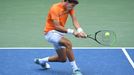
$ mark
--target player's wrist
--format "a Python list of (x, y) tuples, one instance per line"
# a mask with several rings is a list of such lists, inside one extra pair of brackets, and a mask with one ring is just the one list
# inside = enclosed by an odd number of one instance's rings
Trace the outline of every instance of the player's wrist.
[(72, 29), (67, 29), (67, 33), (69, 34), (73, 34), (74, 32), (74, 30)]
[(78, 33), (83, 32), (83, 29), (81, 27), (77, 29), (77, 31)]

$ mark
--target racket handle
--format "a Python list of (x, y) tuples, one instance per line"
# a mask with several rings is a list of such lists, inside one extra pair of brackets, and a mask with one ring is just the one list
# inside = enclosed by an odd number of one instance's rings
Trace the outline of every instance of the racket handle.
[(90, 34), (85, 37), (89, 38), (91, 37), (91, 34)]

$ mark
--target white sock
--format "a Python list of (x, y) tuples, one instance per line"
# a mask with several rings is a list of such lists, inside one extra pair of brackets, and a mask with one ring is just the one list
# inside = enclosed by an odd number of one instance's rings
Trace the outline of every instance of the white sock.
[(40, 63), (43, 63), (48, 62), (49, 57), (47, 57), (39, 59)]
[(71, 65), (73, 70), (77, 70), (78, 68), (75, 61), (70, 62)]

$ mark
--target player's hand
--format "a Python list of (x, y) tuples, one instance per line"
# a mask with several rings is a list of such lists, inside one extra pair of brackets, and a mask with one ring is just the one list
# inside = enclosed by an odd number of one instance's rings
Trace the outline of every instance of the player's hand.
[(86, 38), (87, 36), (87, 34), (83, 32), (80, 32), (74, 31), (74, 33), (73, 33), (75, 37), (80, 38)]
[(87, 36), (87, 35), (83, 30), (82, 28), (78, 28), (77, 31), (79, 35), (80, 38), (86, 38)]
[(80, 38), (87, 38), (87, 34), (84, 32), (80, 32), (78, 33)]
[(75, 37), (80, 38), (80, 34), (76, 31), (74, 31), (73, 34)]

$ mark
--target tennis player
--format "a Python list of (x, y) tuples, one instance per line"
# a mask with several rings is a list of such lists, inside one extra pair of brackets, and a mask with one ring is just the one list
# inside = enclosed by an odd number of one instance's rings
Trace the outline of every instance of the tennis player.
[[(34, 60), (36, 64), (38, 64), (42, 66), (42, 67), (46, 69), (50, 68), (50, 64), (49, 66), (48, 62), (66, 62), (67, 59), (67, 57), (72, 67), (73, 72), (72, 75), (82, 75), (82, 74), (76, 63), (72, 49), (72, 43), (68, 39), (64, 37), (65, 34), (69, 34), (73, 35), (78, 38), (86, 38), (86, 34), (85, 33), (78, 22), (75, 16), (75, 12), (74, 8), (79, 2), (76, 0), (63, 0), (65, 1), (61, 0), (63, 1), (55, 4), (53, 4), (53, 5), (50, 9), (47, 17), (46, 24), (44, 30), (45, 39), (49, 42), (52, 43), (56, 51), (57, 55), (43, 58), (37, 58)], [(70, 15), (72, 19), (74, 27), (76, 28), (76, 30), (74, 29), (69, 29), (71, 28), (66, 29), (65, 26), (66, 20), (67, 22), (68, 15)]]

